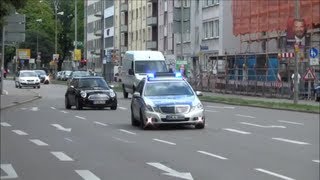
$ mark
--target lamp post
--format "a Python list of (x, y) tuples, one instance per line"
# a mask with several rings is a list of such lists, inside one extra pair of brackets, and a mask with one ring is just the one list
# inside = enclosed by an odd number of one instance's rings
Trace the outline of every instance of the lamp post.
[(65, 13), (63, 12), (57, 12), (58, 10), (58, 1), (56, 0), (52, 3), (54, 3), (55, 17), (55, 54), (57, 54), (57, 17), (58, 13), (59, 15), (63, 15)]
[[(36, 49), (36, 53), (37, 57), (36, 60), (37, 68), (40, 68), (40, 66), (39, 66), (41, 61), (40, 60), (39, 54), (40, 56), (39, 52), (38, 39), (39, 31), (39, 27), (38, 25), (37, 32), (37, 38)], [(42, 22), (42, 19), (38, 19), (35, 21), (39, 23), (38, 24)]]

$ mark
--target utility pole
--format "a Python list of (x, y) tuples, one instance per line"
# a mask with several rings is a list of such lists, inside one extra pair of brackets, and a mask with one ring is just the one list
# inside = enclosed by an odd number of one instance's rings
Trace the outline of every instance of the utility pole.
[(102, 64), (102, 74), (104, 79), (106, 80), (106, 63), (107, 63), (105, 58), (104, 43), (104, 0), (101, 0), (101, 50), (100, 50), (101, 52), (100, 57)]
[[(297, 48), (295, 47), (300, 45), (297, 44), (296, 43), (294, 48), (295, 50), (295, 61), (294, 78), (294, 104), (297, 104), (298, 102), (299, 94), (298, 75), (298, 57), (299, 59), (298, 54), (299, 54), (298, 51), (299, 47)], [(295, 19), (300, 19), (300, 0), (295, 0)]]
[(55, 15), (55, 54), (57, 54), (57, 12), (58, 4), (57, 0), (54, 1)]
[(4, 71), (4, 61), (5, 55), (4, 57), (5, 49), (5, 26), (3, 26), (2, 29), (2, 46), (1, 61), (1, 78), (0, 76), (1, 80), (0, 78), (1, 82), (1, 89), (0, 93), (2, 96), (3, 92), (3, 88), (4, 78), (3, 79)]
[(183, 54), (183, 36), (184, 28), (183, 30), (184, 26), (184, 12), (183, 1), (180, 1), (181, 5), (180, 3), (181, 9), (181, 35), (180, 33), (181, 37), (180, 35), (181, 39), (180, 46), (181, 57), (181, 61), (184, 59)]
[(75, 48), (74, 48), (76, 51), (77, 47), (77, 0), (75, 0)]

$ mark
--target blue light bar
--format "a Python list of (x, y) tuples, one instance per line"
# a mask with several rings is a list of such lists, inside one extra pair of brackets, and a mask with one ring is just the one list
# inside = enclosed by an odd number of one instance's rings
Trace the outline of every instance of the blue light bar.
[(182, 74), (180, 72), (176, 72), (175, 75), (176, 78), (182, 78)]
[(148, 79), (153, 78), (155, 77), (153, 73), (147, 73), (147, 77)]

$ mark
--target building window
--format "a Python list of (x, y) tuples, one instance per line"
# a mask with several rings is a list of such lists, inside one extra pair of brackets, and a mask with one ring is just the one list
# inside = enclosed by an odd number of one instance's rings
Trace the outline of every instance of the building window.
[(167, 12), (164, 12), (164, 25), (167, 25), (168, 21)]
[(111, 17), (105, 18), (105, 28), (108, 28), (113, 27), (114, 23), (113, 20), (113, 16), (109, 16)]
[(203, 38), (210, 38), (219, 37), (219, 20), (214, 20), (212, 21), (204, 22), (203, 25)]
[(168, 49), (168, 44), (167, 37), (164, 37), (164, 51), (167, 51)]
[(139, 13), (138, 14), (138, 9), (136, 9), (136, 19), (138, 19)]
[(203, 3), (203, 7), (206, 7), (215, 5), (219, 4), (219, 0), (204, 0)]
[(190, 7), (190, 0), (183, 0), (183, 6), (186, 7)]

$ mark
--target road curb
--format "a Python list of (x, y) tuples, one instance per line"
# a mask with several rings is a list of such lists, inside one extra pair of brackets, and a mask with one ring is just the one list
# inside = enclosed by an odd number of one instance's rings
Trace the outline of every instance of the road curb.
[(24, 101), (23, 101), (8, 105), (9, 106), (0, 107), (0, 110), (4, 110), (10, 108), (20, 105), (30, 102), (37, 100), (42, 98), (42, 95), (41, 97), (39, 93), (37, 96), (33, 96), (35, 97)]

